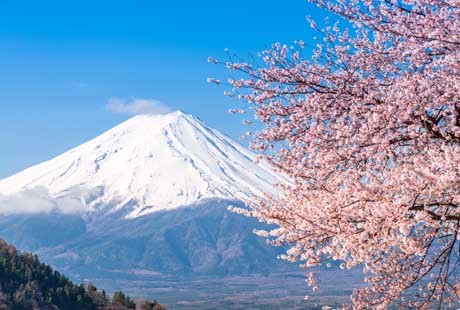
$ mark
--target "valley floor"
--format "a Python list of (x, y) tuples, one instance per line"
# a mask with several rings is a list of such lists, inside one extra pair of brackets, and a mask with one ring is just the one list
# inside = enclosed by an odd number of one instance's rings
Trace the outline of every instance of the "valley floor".
[[(327, 270), (322, 275), (322, 287), (319, 293), (313, 295), (307, 287), (303, 273), (295, 273), (264, 276), (236, 276), (219, 278), (195, 278), (191, 279), (145, 278), (137, 280), (124, 280), (98, 279), (93, 282), (99, 285), (115, 290), (122, 286), (127, 293), (133, 296), (157, 299), (169, 309), (276, 309), (320, 309), (322, 305), (334, 306), (348, 302), (353, 288), (360, 284), (360, 277), (358, 272), (354, 271), (347, 274), (338, 276), (337, 270)], [(307, 303), (304, 299), (304, 295), (312, 295)]]

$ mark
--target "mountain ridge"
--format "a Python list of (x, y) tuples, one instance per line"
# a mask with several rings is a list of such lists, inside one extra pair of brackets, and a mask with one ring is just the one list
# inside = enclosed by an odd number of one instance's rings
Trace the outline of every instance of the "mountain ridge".
[[(0, 238), (0, 309), (31, 309), (54, 310), (64, 309), (69, 310), (73, 309), (100, 310), (116, 309), (120, 310), (137, 309), (136, 304), (130, 297), (125, 295), (122, 291), (115, 292), (111, 298), (107, 296), (104, 290), (100, 291), (91, 283), (77, 285), (71, 281), (64, 275), (47, 265), (40, 262), (37, 256), (15, 250), (17, 249)], [(145, 301), (141, 309), (163, 310), (167, 309), (156, 302)]]

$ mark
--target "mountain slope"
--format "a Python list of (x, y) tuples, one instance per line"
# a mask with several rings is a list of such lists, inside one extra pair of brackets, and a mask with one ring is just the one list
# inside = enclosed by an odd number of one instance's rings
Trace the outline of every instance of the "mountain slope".
[(100, 219), (94, 223), (88, 223), (82, 231), (82, 221), (76, 216), (59, 214), (13, 215), (0, 217), (0, 235), (10, 242), (38, 254), (43, 259), (76, 278), (80, 279), (97, 276), (125, 277), (141, 273), (159, 275), (187, 275), (216, 276), (234, 274), (270, 273), (272, 271), (292, 270), (294, 266), (276, 258), (282, 249), (267, 246), (264, 239), (252, 233), (253, 228), (262, 228), (262, 224), (253, 219), (248, 218), (229, 212), (226, 208), (231, 204), (242, 207), (241, 202), (208, 200), (194, 206), (159, 212), (128, 220), (121, 219), (116, 216)]
[(143, 115), (134, 117), (94, 139), (55, 158), (0, 181), (0, 194), (13, 195), (36, 188), (44, 188), (51, 199), (73, 198), (73, 204), (68, 203), (62, 208), (75, 208), (75, 200), (81, 212), (115, 212), (123, 209), (126, 218), (133, 218), (161, 210), (185, 206), (204, 199), (214, 198), (247, 200), (256, 197), (263, 197), (264, 193), (276, 193), (274, 185), (282, 180), (269, 169), (256, 163), (255, 155), (231, 139), (208, 127), (193, 117), (178, 111), (165, 115)]

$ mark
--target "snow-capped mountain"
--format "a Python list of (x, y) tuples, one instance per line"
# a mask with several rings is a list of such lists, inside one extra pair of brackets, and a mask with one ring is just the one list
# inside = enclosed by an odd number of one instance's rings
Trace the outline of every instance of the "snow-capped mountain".
[(275, 184), (282, 180), (267, 167), (256, 163), (256, 156), (238, 143), (215, 130), (208, 127), (196, 118), (179, 111), (164, 115), (142, 115), (136, 116), (113, 128), (92, 140), (77, 147), (55, 158), (27, 169), (6, 179), (0, 181), (0, 195), (12, 195), (36, 188), (44, 188), (51, 199), (68, 196), (76, 197), (81, 203), (82, 212), (100, 211), (99, 208), (109, 208), (109, 212), (123, 210), (126, 217), (134, 218), (160, 210), (170, 210), (206, 199), (215, 198), (246, 201), (255, 197), (263, 197), (264, 193), (276, 193)]
[[(225, 282), (223, 278), (237, 276), (238, 287), (254, 286), (253, 276), (262, 274), (264, 283), (267, 275), (297, 271), (296, 266), (276, 258), (285, 249), (272, 247), (253, 233), (254, 229), (266, 229), (271, 226), (229, 211), (228, 206), (244, 207), (247, 202), (268, 193), (277, 194), (276, 184), (286, 181), (267, 166), (256, 163), (256, 156), (238, 143), (205, 125), (197, 119), (180, 111), (164, 115), (145, 115), (133, 117), (92, 140), (55, 158), (27, 169), (0, 182), (0, 237), (15, 245), (22, 251), (29, 251), (39, 256), (41, 260), (68, 274), (77, 282), (110, 283), (115, 290), (120, 283), (140, 293), (155, 295), (171, 290), (166, 288), (173, 282), (181, 288), (173, 291), (174, 309), (180, 309), (183, 301), (208, 296), (215, 298), (216, 280)], [(211, 308), (224, 308), (228, 305), (226, 296), (232, 299), (233, 291), (223, 287), (223, 307), (216, 306)], [(247, 282), (240, 283), (240, 276), (249, 276)], [(184, 288), (182, 283), (189, 283), (191, 288)]]

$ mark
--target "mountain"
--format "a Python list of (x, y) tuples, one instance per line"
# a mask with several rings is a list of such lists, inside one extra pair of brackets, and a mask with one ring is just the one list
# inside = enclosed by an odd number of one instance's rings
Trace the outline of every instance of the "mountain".
[(171, 210), (181, 206), (188, 206), (198, 201), (214, 198), (245, 201), (263, 197), (264, 193), (277, 193), (274, 184), (282, 180), (266, 166), (257, 164), (255, 155), (234, 141), (213, 129), (208, 127), (196, 118), (179, 111), (164, 115), (144, 115), (136, 116), (117, 126), (96, 138), (53, 159), (25, 170), (0, 182), (0, 195), (13, 195), (38, 189), (45, 190), (49, 199), (58, 202), (65, 197), (67, 202), (60, 205), (65, 212), (96, 212), (109, 213), (121, 211), (126, 218), (134, 218), (162, 210)]
[[(268, 246), (264, 239), (253, 235), (253, 229), (268, 227), (254, 219), (235, 214), (226, 209), (231, 205), (242, 207), (254, 199), (264, 198), (264, 193), (279, 194), (275, 184), (285, 182), (284, 178), (272, 171), (268, 165), (257, 163), (256, 155), (228, 137), (208, 127), (198, 119), (180, 112), (164, 115), (143, 115), (134, 117), (91, 140), (55, 158), (27, 169), (0, 181), (0, 236), (20, 249), (30, 251), (76, 280), (101, 283), (115, 291), (123, 283), (129, 282), (135, 297), (155, 297), (168, 290), (158, 288), (158, 283), (181, 288), (172, 290), (172, 298), (203, 298), (216, 279), (223, 281), (229, 277), (242, 281), (243, 277), (256, 289), (255, 275), (268, 277), (272, 274), (283, 274), (287, 271), (297, 270), (296, 266), (276, 258), (284, 249)], [(192, 290), (198, 290), (198, 295), (181, 286), (202, 279)], [(223, 287), (222, 300), (233, 293)], [(294, 283), (302, 282), (301, 278), (296, 277)], [(237, 288), (246, 285), (238, 282)], [(182, 308), (173, 303), (175, 309)]]

